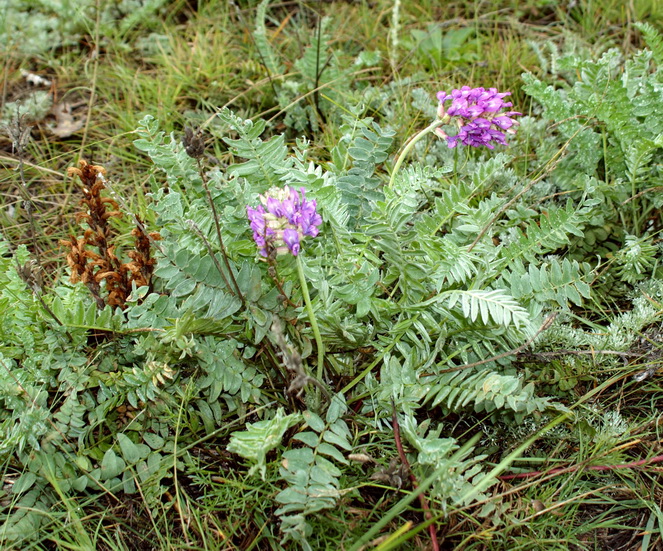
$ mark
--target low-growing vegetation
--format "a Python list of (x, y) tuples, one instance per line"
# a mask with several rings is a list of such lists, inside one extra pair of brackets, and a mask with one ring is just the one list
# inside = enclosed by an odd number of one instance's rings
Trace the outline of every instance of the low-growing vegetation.
[(2, 208), (0, 212), (0, 546), (4, 549), (294, 549), (647, 550), (663, 548), (660, 421), (663, 305), (662, 228), (663, 178), (663, 10), (655, 0), (556, 3), (545, 0), (438, 3), (398, 0), (257, 2), (132, 0), (68, 2), (20, 0), (0, 8)]

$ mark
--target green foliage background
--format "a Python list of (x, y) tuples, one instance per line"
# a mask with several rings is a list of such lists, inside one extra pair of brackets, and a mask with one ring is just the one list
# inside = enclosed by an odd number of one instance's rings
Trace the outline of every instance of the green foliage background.
[[(493, 63), (485, 15), (452, 6), (474, 23), (425, 23), (437, 13), (432, 3), (382, 2), (382, 37), (359, 48), (356, 37), (339, 34), (344, 17), (356, 18), (360, 32), (374, 36), (368, 3), (285, 7), (268, 2), (192, 6), (159, 2), (69, 3), (24, 1), (4, 8), (0, 36), (9, 69), (32, 67), (61, 76), (85, 39), (95, 44), (84, 66), (71, 62), (94, 94), (113, 98), (117, 79), (135, 88), (104, 112), (107, 131), (84, 126), (83, 135), (53, 144), (45, 134), (47, 109), (26, 108), (59, 100), (49, 92), (21, 93), (3, 100), (2, 121), (9, 137), (2, 159), (20, 169), (2, 178), (8, 190), (0, 242), (0, 453), (3, 467), (0, 540), (7, 548), (145, 549), (360, 548), (423, 548), (427, 541), (420, 514), (394, 439), (396, 417), (414, 477), (422, 483), (440, 539), (461, 549), (535, 549), (545, 540), (585, 550), (615, 545), (623, 533), (645, 533), (641, 548), (660, 542), (659, 484), (644, 471), (611, 471), (609, 483), (580, 475), (585, 466), (621, 465), (655, 455), (663, 282), (660, 255), (663, 124), (663, 37), (654, 23), (633, 23), (623, 43), (580, 40), (590, 5), (565, 13), (543, 1), (506, 7), (513, 18), (557, 17), (568, 26), (564, 33), (532, 36), (497, 33), (504, 47)], [(84, 284), (70, 284), (62, 256), (43, 254), (57, 245), (45, 215), (47, 199), (35, 195), (33, 167), (73, 164), (78, 153), (108, 168), (107, 190), (127, 216), (117, 224), (119, 250), (127, 249), (134, 214), (161, 237), (152, 250), (157, 260), (152, 287), (134, 288), (124, 310), (98, 307)], [(293, 387), (293, 362), (315, 367), (315, 345), (293, 257), (279, 258), (276, 267), (259, 261), (245, 211), (272, 186), (304, 188), (323, 218), (320, 237), (305, 240), (302, 259), (326, 353), (322, 385)], [(433, 136), (417, 145), (391, 187), (386, 186), (398, 151), (407, 137), (428, 124), (436, 109), (435, 92), (467, 84), (511, 90), (522, 124), (508, 147), (490, 150), (449, 149)], [(571, 465), (561, 490), (555, 481), (506, 491), (499, 475)], [(192, 159), (181, 142), (183, 125), (198, 126), (208, 145), (204, 156)], [(532, 512), (512, 497), (540, 501), (545, 509), (568, 499), (560, 521)], [(18, 115), (35, 125), (27, 151), (18, 150), (11, 130)], [(208, 23), (239, 27), (228, 48), (214, 49), (221, 31)], [(632, 17), (657, 21), (656, 5), (641, 2)], [(125, 64), (133, 55), (144, 60), (145, 70), (134, 77)], [(38, 265), (53, 268), (43, 284), (33, 277)], [(251, 36), (250, 55), (243, 55), (235, 39)], [(234, 80), (238, 71), (253, 86), (239, 93)], [(528, 71), (516, 66), (518, 48), (527, 53)], [(608, 26), (616, 12), (607, 5), (599, 15)], [(77, 207), (67, 198), (61, 209), (73, 213)], [(35, 220), (43, 231), (37, 237), (28, 228)], [(131, 503), (132, 514), (115, 510)]]

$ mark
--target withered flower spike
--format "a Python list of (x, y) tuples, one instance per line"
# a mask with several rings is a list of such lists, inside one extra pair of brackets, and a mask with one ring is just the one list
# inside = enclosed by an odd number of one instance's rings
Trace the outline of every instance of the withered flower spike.
[[(118, 204), (113, 198), (100, 196), (105, 187), (105, 168), (81, 160), (78, 168), (67, 169), (69, 176), (79, 176), (81, 183), (83, 212), (76, 214), (78, 224), (85, 223), (84, 236), (78, 240), (72, 236), (69, 241), (61, 241), (62, 244), (70, 249), (67, 262), (71, 269), (71, 282), (82, 281), (87, 285), (99, 308), (103, 308), (106, 304), (123, 307), (134, 283), (138, 286), (149, 286), (156, 261), (150, 257), (150, 242), (161, 238), (157, 232), (146, 235), (143, 231), (141, 221), (137, 218), (138, 227), (131, 232), (135, 239), (134, 249), (126, 254), (132, 261), (123, 264), (116, 254), (114, 242), (117, 233), (108, 223), (109, 218), (122, 216)], [(100, 295), (102, 287), (106, 292), (105, 301)]]
[(108, 271), (106, 272), (98, 272), (94, 277), (97, 282), (100, 282), (105, 279), (108, 280), (121, 281), (121, 279), (120, 275), (113, 271)]
[(126, 300), (126, 295), (122, 291), (118, 289), (114, 289), (109, 292), (106, 303), (112, 306), (119, 306), (123, 307)]
[(127, 270), (133, 274), (138, 274), (140, 273), (141, 265), (140, 263), (133, 261), (135, 262), (131, 262), (123, 264), (123, 265)]
[(83, 250), (82, 253), (83, 256), (92, 260), (93, 261), (89, 264), (96, 265), (100, 265), (104, 262), (103, 261), (99, 255), (93, 251), (87, 250)]

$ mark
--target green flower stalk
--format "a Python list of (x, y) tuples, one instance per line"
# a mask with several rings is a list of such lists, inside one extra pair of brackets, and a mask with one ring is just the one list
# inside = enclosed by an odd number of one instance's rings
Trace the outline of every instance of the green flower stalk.
[(436, 119), (433, 123), (415, 135), (410, 138), (402, 150), (397, 159), (389, 181), (388, 187), (392, 188), (397, 175), (404, 160), (415, 145), (424, 137), (429, 133), (433, 132), (443, 124), (446, 122), (444, 120)]
[(322, 383), (324, 359), (324, 346), (310, 298), (308, 287), (303, 268), (303, 263), (300, 256), (297, 256), (297, 268), (306, 309), (314, 336), (318, 352), (317, 374), (316, 375), (318, 380)]

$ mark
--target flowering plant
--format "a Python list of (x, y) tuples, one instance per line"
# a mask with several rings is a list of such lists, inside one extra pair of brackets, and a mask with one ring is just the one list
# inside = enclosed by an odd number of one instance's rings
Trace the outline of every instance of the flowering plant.
[[(507, 145), (505, 133), (514, 134), (519, 123), (513, 117), (522, 114), (514, 111), (501, 111), (513, 106), (511, 102), (505, 102), (504, 98), (511, 92), (498, 92), (496, 88), (472, 88), (464, 86), (459, 89), (453, 89), (450, 94), (440, 91), (437, 95), (439, 102), (436, 120), (426, 128), (410, 138), (398, 157), (388, 187), (392, 187), (396, 176), (406, 156), (418, 141), (431, 132), (446, 140), (449, 148), (455, 148), (459, 142), (465, 145), (476, 147), (485, 146), (494, 150), (494, 144)], [(449, 136), (440, 126), (455, 123), (459, 131), (455, 136)], [(445, 103), (452, 99), (451, 105), (446, 110)]]
[(313, 309), (301, 259), (298, 255), (301, 250), (301, 242), (304, 236), (317, 237), (322, 220), (316, 209), (318, 203), (314, 200), (306, 200), (304, 187), (298, 192), (289, 186), (284, 188), (271, 188), (259, 198), (262, 204), (255, 208), (247, 206), (247, 214), (253, 234), (253, 238), (259, 248), (260, 254), (272, 262), (275, 256), (290, 253), (297, 258), (297, 267), (302, 293), (318, 350), (317, 376), (320, 381), (323, 375), (324, 355), (325, 349)]
[(255, 208), (247, 206), (247, 213), (254, 239), (262, 256), (268, 257), (271, 251), (277, 255), (291, 253), (296, 257), (301, 249), (301, 242), (304, 236), (316, 237), (320, 231), (318, 227), (322, 222), (322, 218), (316, 211), (317, 204), (316, 200), (306, 200), (305, 191), (302, 187), (299, 192), (287, 186), (283, 188), (272, 188), (259, 197), (262, 204)]

